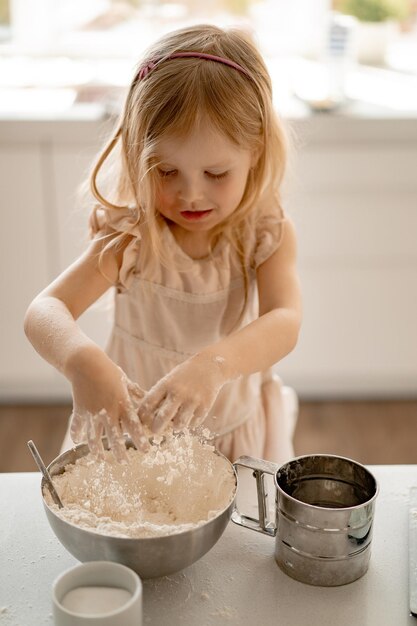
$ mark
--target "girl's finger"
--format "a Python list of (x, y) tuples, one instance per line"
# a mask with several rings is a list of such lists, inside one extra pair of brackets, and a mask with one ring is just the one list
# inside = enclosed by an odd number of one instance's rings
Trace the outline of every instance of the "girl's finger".
[(104, 459), (104, 450), (102, 441), (103, 429), (102, 419), (100, 415), (86, 414), (85, 418), (87, 422), (87, 440), (90, 451), (92, 455), (102, 460)]
[(74, 411), (73, 412), (70, 418), (70, 433), (72, 440), (76, 443), (80, 443), (86, 441), (87, 437), (86, 422), (85, 418), (78, 413)]
[(168, 395), (156, 409), (155, 414), (151, 427), (153, 432), (156, 433), (162, 432), (179, 411), (181, 406), (181, 401), (176, 397), (170, 394)]
[(119, 463), (127, 463), (127, 454), (124, 436), (119, 422), (114, 420), (106, 413), (104, 417), (104, 426), (108, 440), (109, 448)]
[(195, 410), (193, 418), (189, 424), (190, 429), (194, 429), (197, 428), (202, 425), (207, 417), (208, 413), (206, 407), (202, 406)]
[(193, 418), (195, 411), (195, 403), (188, 403), (187, 405), (181, 406), (179, 410), (175, 416), (173, 420), (173, 424), (174, 430), (180, 431), (187, 427), (191, 422)]
[(143, 399), (145, 396), (145, 391), (141, 389), (141, 387), (135, 383), (133, 383), (129, 380), (127, 380), (127, 388), (130, 399), (136, 411), (137, 411), (142, 403)]
[(122, 419), (123, 425), (127, 432), (130, 436), (137, 449), (144, 451), (148, 450), (150, 445), (148, 439), (145, 435), (143, 427), (133, 406), (129, 406), (126, 410)]
[(156, 411), (158, 407), (162, 404), (166, 397), (166, 389), (161, 387), (160, 389), (155, 389), (150, 391), (146, 394), (145, 398), (141, 404), (138, 411), (138, 415), (141, 422), (147, 425), (151, 425)]

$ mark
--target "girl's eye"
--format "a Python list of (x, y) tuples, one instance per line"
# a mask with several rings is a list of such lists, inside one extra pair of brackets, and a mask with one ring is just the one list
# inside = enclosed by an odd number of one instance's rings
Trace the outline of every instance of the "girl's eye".
[(167, 177), (172, 176), (176, 173), (176, 170), (164, 170), (158, 169), (158, 171), (159, 175), (163, 178)]
[(226, 177), (228, 173), (227, 171), (219, 173), (214, 173), (207, 171), (205, 172), (208, 177), (213, 179), (215, 180), (219, 180)]

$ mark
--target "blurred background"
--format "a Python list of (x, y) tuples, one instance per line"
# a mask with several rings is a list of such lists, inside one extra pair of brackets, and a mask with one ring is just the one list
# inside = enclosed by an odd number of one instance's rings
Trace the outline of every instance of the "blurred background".
[[(162, 33), (188, 24), (205, 22), (241, 26), (251, 31), (264, 55), (273, 80), (275, 105), (294, 140), (284, 192), (285, 207), (296, 224), (299, 238), (299, 265), (304, 297), (304, 324), (297, 349), (276, 368), (286, 383), (295, 387), (301, 402), (295, 441), (296, 453), (323, 452), (347, 455), (365, 463), (417, 463), (417, 0), (36, 0), (0, 0), (0, 178), (1, 200), (0, 257), (1, 267), (0, 347), (0, 472), (35, 470), (25, 442), (33, 438), (47, 462), (57, 456), (72, 404), (69, 383), (36, 354), (23, 334), (23, 316), (30, 300), (81, 252), (87, 240), (87, 210), (80, 205), (77, 193), (99, 148), (117, 118), (128, 85), (142, 51)], [(103, 347), (109, 330), (111, 300), (106, 296), (82, 317), (81, 326)]]

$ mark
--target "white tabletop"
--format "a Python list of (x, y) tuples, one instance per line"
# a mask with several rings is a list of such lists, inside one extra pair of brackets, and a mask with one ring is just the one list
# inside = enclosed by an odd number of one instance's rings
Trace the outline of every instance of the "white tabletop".
[[(231, 523), (213, 549), (196, 563), (182, 572), (160, 579), (144, 581), (144, 626), (201, 626), (222, 625), (251, 626), (255, 624), (291, 626), (417, 626), (417, 621), (408, 614), (408, 521), (407, 512), (409, 487), (417, 484), (417, 465), (399, 466), (369, 466), (381, 486), (377, 501), (370, 567), (366, 575), (353, 583), (342, 587), (328, 588), (312, 587), (293, 580), (280, 571), (274, 560), (274, 539), (240, 528)], [(0, 474), (1, 513), (0, 517), (0, 626), (35, 626), (52, 625), (51, 584), (57, 576), (77, 562), (60, 543), (49, 526), (40, 497), (40, 474), (36, 473)]]

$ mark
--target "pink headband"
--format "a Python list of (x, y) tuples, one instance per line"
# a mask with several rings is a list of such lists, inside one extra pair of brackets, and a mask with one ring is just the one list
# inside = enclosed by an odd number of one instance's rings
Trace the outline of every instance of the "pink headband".
[(241, 72), (250, 78), (252, 78), (249, 72), (243, 67), (231, 60), (207, 53), (190, 51), (186, 52), (180, 52), (174, 53), (166, 57), (159, 59), (152, 60), (144, 64), (139, 70), (137, 77), (139, 81), (144, 79), (157, 65), (163, 61), (175, 58), (187, 58), (191, 57), (203, 59), (221, 63), (229, 66)]

